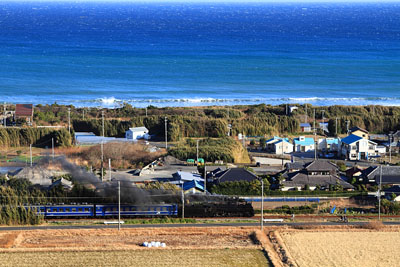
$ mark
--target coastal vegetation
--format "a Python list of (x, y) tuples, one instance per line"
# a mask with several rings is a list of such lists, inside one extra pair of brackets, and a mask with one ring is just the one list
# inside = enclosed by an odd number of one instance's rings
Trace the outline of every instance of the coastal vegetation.
[(13, 128), (10, 127), (6, 128), (0, 128), (0, 147), (13, 147), (28, 146), (31, 144), (35, 146), (42, 147), (46, 146), (51, 147), (52, 143), (52, 138), (54, 141), (54, 145), (60, 147), (66, 147), (71, 146), (72, 142), (71, 134), (69, 133), (67, 129), (61, 129), (57, 130), (46, 128)]
[[(208, 162), (214, 162), (221, 159), (224, 163), (234, 163), (238, 162), (243, 163), (249, 163), (250, 159), (247, 151), (243, 147), (240, 143), (232, 139), (224, 137), (224, 138), (214, 139), (210, 138), (199, 140), (199, 154), (203, 158)], [(181, 160), (196, 159), (197, 154), (195, 153), (197, 152), (196, 148), (197, 144), (195, 140), (191, 139), (187, 139), (186, 141), (179, 142), (176, 146), (169, 149), (169, 154)]]
[[(289, 105), (298, 108), (291, 112), (288, 105), (271, 106), (263, 104), (246, 106), (242, 105), (217, 107), (172, 107), (159, 108), (152, 106), (145, 108), (135, 108), (126, 103), (122, 107), (113, 109), (105, 109), (105, 136), (123, 137), (129, 127), (146, 126), (154, 138), (163, 140), (165, 131), (165, 118), (167, 118), (168, 141), (177, 141), (190, 137), (209, 137), (216, 138), (227, 136), (229, 131), (231, 135), (236, 136), (240, 133), (250, 136), (292, 135), (300, 132), (300, 123), (306, 122), (313, 123), (314, 109), (317, 122), (327, 121), (330, 132), (333, 136), (338, 128), (338, 135), (347, 133), (347, 120), (350, 127), (357, 126), (366, 129), (372, 133), (382, 133), (400, 129), (400, 107), (380, 106), (333, 106), (319, 107), (308, 104), (301, 105), (297, 104)], [(44, 124), (58, 123), (62, 125), (67, 125), (67, 109), (71, 107), (71, 118), (74, 131), (86, 131), (93, 132), (100, 136), (102, 132), (101, 109), (93, 108), (76, 108), (72, 106), (63, 106), (55, 104), (46, 106), (38, 105), (35, 109), (35, 123)]]

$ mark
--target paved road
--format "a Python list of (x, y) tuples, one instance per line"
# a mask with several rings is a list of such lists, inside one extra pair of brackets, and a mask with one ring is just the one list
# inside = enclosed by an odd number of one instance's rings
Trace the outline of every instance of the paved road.
[[(235, 227), (252, 226), (256, 226), (260, 225), (259, 221), (254, 223), (222, 223), (190, 224), (149, 224), (127, 225), (122, 225), (121, 228), (163, 228), (174, 227), (172, 228), (181, 227)], [(116, 225), (80, 225), (82, 226), (74, 225), (59, 225), (55, 226), (36, 226), (0, 227), (0, 231), (10, 231), (33, 230), (38, 230), (71, 229), (115, 229), (119, 227)], [(275, 226), (332, 226), (343, 225), (360, 226), (365, 224), (368, 222), (351, 222), (346, 224), (337, 222), (292, 222), (274, 223), (268, 222), (264, 223), (264, 227)], [(400, 221), (396, 222), (384, 222), (385, 225), (400, 225)]]

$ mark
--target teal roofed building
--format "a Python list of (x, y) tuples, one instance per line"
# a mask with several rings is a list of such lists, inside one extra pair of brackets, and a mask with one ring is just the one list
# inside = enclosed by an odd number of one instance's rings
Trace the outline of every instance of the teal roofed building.
[(315, 147), (315, 143), (313, 138), (309, 138), (302, 136), (301, 136), (297, 138), (294, 138), (294, 148), (295, 152), (309, 152), (314, 151)]

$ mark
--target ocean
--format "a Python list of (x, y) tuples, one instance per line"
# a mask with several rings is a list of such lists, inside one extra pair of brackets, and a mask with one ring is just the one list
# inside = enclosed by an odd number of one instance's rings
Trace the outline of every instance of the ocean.
[(141, 3), (18, 3), (1, 1), (0, 8), (0, 101), (9, 103), (60, 104), (72, 104), (76, 106), (92, 106), (117, 107), (126, 102), (136, 107), (155, 106), (189, 106), (210, 105), (308, 103), (315, 105), (400, 105), (400, 3), (368, 4), (260, 4), (215, 4)]

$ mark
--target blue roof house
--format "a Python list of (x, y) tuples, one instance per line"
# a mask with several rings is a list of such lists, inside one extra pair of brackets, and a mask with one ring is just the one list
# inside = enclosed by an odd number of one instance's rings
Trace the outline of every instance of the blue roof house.
[(314, 139), (312, 138), (307, 138), (303, 136), (301, 136), (297, 138), (294, 138), (294, 148), (295, 152), (309, 152), (314, 151), (315, 147)]
[(368, 160), (369, 158), (377, 156), (379, 154), (377, 148), (377, 143), (374, 142), (354, 134), (350, 134), (350, 135), (346, 137), (341, 140), (341, 156), (349, 160)]

